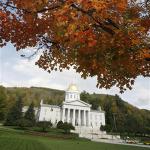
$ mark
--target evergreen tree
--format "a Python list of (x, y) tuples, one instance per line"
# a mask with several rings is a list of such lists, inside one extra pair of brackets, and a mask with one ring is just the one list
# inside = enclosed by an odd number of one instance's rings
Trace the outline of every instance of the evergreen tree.
[(22, 119), (22, 106), (23, 108), (22, 98), (20, 97), (19, 96), (16, 102), (13, 106), (8, 113), (5, 124), (6, 125), (14, 126), (17, 125), (18, 120)]
[(31, 125), (34, 126), (35, 122), (35, 114), (34, 107), (34, 103), (32, 102), (29, 107), (25, 114), (24, 118), (31, 122)]

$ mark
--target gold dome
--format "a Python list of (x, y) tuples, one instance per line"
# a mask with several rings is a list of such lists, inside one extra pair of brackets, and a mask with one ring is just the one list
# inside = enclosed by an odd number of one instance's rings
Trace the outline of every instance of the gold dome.
[(76, 84), (70, 84), (67, 90), (67, 91), (78, 92), (79, 92), (79, 91)]

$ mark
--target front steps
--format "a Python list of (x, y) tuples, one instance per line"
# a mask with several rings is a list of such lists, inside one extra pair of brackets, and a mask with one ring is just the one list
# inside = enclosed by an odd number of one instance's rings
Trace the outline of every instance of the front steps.
[(105, 131), (101, 131), (97, 128), (96, 130), (94, 127), (94, 129), (91, 127), (84, 127), (76, 126), (74, 131), (71, 132), (79, 134), (79, 137), (84, 138), (91, 139), (89, 140), (100, 142), (109, 142), (109, 141), (113, 143), (114, 142), (118, 142), (118, 143), (122, 142), (122, 139), (121, 141), (120, 136), (114, 135), (110, 135), (106, 134), (106, 133)]

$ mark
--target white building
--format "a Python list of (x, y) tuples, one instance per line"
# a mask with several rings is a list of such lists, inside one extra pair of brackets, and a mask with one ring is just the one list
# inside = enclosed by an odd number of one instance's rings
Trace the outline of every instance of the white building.
[(91, 109), (91, 105), (81, 100), (80, 99), (80, 93), (76, 85), (75, 84), (71, 84), (66, 91), (65, 95), (65, 99), (61, 105), (61, 106), (52, 105), (44, 104), (42, 100), (40, 106), (38, 113), (38, 121), (51, 121), (53, 125), (56, 125), (59, 120), (60, 122), (60, 120), (64, 122), (72, 123), (73, 126), (75, 126), (76, 131), (79, 132), (79, 128), (85, 129), (91, 129), (95, 131), (99, 131), (101, 125), (105, 125), (105, 112), (101, 110), (101, 107), (98, 111), (94, 110)]
[[(65, 99), (61, 105), (59, 105), (61, 106), (44, 104), (42, 99), (40, 104), (40, 108), (35, 107), (35, 112), (37, 120), (38, 121), (51, 121), (54, 126), (56, 126), (59, 121), (68, 122), (68, 123), (72, 123), (73, 126), (75, 126), (75, 131), (71, 131), (80, 135), (78, 136), (90, 139), (94, 141), (108, 142), (108, 140), (115, 140), (120, 141), (120, 137), (118, 136), (107, 135), (105, 131), (100, 131), (100, 127), (101, 125), (105, 125), (105, 112), (101, 110), (100, 106), (98, 110), (93, 110), (91, 109), (91, 105), (81, 100), (80, 99), (80, 93), (76, 85), (75, 84), (71, 84), (66, 91), (65, 95)], [(28, 108), (26, 105), (23, 109), (24, 114), (27, 110)]]

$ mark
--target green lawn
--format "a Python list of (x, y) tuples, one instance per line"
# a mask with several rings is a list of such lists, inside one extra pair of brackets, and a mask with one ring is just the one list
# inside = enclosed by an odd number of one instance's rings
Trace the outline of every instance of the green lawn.
[(148, 148), (144, 148), (129, 146), (117, 145), (101, 143), (91, 142), (91, 141), (76, 139), (72, 140), (56, 138), (45, 137), (29, 135), (25, 133), (22, 131), (12, 129), (8, 129), (1, 127), (0, 128), (0, 150), (148, 150)]

